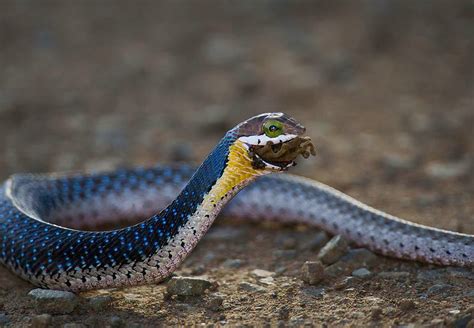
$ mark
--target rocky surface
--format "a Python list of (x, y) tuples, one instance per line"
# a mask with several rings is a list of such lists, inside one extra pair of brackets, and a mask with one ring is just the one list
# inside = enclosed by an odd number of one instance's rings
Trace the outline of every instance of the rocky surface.
[[(422, 224), (474, 234), (473, 172), (474, 134), (474, 73), (473, 8), (471, 0), (455, 1), (270, 1), (238, 3), (230, 7), (219, 1), (140, 3), (118, 0), (113, 3), (13, 1), (5, 0), (0, 5), (0, 181), (13, 173), (112, 169), (118, 166), (143, 165), (184, 160), (199, 163), (229, 127), (255, 114), (267, 111), (285, 111), (302, 121), (317, 145), (317, 158), (301, 162), (291, 172), (317, 179), (379, 209)], [(317, 262), (318, 253), (332, 236), (304, 225), (282, 225), (265, 222), (239, 222), (221, 217), (176, 273), (177, 277), (206, 276), (206, 280), (218, 283), (219, 288), (192, 297), (168, 296), (167, 283), (79, 294), (78, 305), (68, 314), (53, 314), (38, 306), (28, 294), (32, 287), (0, 267), (0, 326), (25, 327), (51, 322), (52, 327), (137, 327), (197, 325), (300, 326), (465, 327), (473, 324), (474, 274), (470, 269), (446, 268), (390, 259), (351, 244), (332, 264), (324, 264), (324, 279), (312, 286), (302, 280), (301, 269), (306, 261)], [(351, 275), (364, 267), (373, 274), (365, 278)], [(254, 270), (263, 270), (273, 274), (262, 276)]]

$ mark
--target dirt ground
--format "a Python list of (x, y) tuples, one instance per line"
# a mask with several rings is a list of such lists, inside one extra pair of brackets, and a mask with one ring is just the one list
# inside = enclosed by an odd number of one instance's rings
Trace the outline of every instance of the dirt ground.
[[(474, 3), (470, 1), (259, 1), (225, 2), (211, 1), (167, 2), (15, 1), (0, 1), (0, 177), (3, 181), (12, 173), (110, 169), (116, 167), (178, 161), (200, 162), (226, 130), (242, 120), (261, 112), (285, 111), (304, 123), (318, 148), (318, 157), (300, 164), (293, 173), (317, 179), (375, 207), (419, 223), (474, 234)], [(350, 272), (310, 286), (301, 281), (300, 268), (305, 261), (316, 259), (318, 248), (308, 247), (318, 231), (304, 227), (247, 223), (221, 218), (175, 274), (186, 276), (204, 276), (218, 284), (217, 290), (203, 296), (185, 299), (165, 298), (165, 284), (81, 294), (84, 299), (99, 294), (111, 295), (113, 303), (99, 311), (82, 306), (70, 314), (53, 316), (53, 326), (125, 326), (210, 325), (253, 326), (446, 326), (465, 327), (474, 315), (474, 271), (445, 268), (378, 257), (368, 278), (347, 280)], [(29, 326), (33, 317), (42, 313), (33, 306), (27, 294), (33, 287), (0, 268), (0, 326)], [(256, 268), (272, 272), (273, 281), (263, 280), (252, 273)], [(224, 300), (221, 307), (211, 306), (215, 296)]]

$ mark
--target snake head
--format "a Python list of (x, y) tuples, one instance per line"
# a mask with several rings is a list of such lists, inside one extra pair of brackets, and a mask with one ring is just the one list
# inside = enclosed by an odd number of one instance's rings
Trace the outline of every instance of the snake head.
[(249, 156), (251, 160), (253, 168), (272, 172), (277, 171), (283, 171), (296, 164), (295, 160), (300, 155), (307, 159), (310, 155), (315, 155), (315, 148), (310, 138), (304, 135), (306, 129), (293, 118), (283, 113), (266, 113), (254, 117), (242, 123), (236, 127), (238, 135), (238, 139), (247, 147)]

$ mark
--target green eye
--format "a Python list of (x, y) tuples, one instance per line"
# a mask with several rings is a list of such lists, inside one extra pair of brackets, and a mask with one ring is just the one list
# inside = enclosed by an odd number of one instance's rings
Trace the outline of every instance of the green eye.
[(265, 135), (269, 137), (270, 138), (274, 138), (280, 136), (283, 132), (283, 126), (281, 122), (274, 120), (269, 120), (263, 124), (263, 128)]

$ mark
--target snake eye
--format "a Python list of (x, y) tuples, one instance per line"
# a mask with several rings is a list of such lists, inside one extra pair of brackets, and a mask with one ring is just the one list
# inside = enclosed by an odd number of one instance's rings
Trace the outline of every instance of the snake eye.
[(283, 132), (283, 126), (281, 122), (274, 120), (269, 120), (263, 124), (263, 128), (265, 135), (271, 138), (274, 138), (280, 136)]

